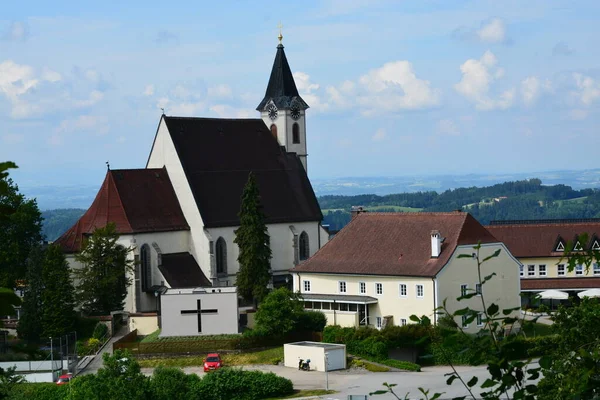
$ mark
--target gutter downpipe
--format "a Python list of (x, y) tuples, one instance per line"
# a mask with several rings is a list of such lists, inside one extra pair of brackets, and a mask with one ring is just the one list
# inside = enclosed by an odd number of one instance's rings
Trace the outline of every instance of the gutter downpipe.
[(433, 324), (436, 325), (437, 325), (437, 297), (436, 295), (437, 291), (437, 287), (435, 277), (432, 277), (433, 289), (434, 312), (433, 317)]

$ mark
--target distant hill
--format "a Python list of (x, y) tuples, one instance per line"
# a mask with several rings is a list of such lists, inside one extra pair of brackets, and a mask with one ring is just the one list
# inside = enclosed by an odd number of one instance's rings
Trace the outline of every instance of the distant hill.
[(86, 210), (82, 209), (56, 209), (54, 210), (48, 210), (42, 212), (43, 223), (42, 228), (42, 233), (48, 241), (54, 241), (76, 223)]
[[(381, 195), (373, 194), (362, 194), (350, 196), (340, 195), (325, 195), (317, 198), (324, 214), (324, 223), (330, 225), (330, 230), (339, 230), (349, 222), (351, 206), (364, 206), (368, 211), (387, 212), (449, 211), (460, 209), (469, 212), (483, 224), (487, 224), (492, 220), (525, 219), (594, 218), (600, 218), (600, 190), (591, 188), (583, 189), (574, 189), (570, 186), (563, 184), (548, 185), (536, 178), (531, 179), (506, 182), (484, 187), (465, 187), (438, 192), (433, 190), (416, 192)], [(86, 210), (78, 208), (46, 210), (41, 214), (44, 218), (43, 231), (48, 240), (54, 240), (71, 227)]]
[(476, 187), (460, 188), (441, 192), (429, 191), (413, 193), (391, 194), (382, 196), (376, 195), (337, 196), (331, 195), (318, 197), (324, 216), (324, 223), (330, 225), (330, 230), (339, 230), (348, 223), (351, 217), (349, 212), (352, 206), (364, 206), (367, 210), (384, 212), (389, 211), (451, 211), (459, 209), (469, 212), (483, 224), (487, 224), (492, 220), (538, 219), (585, 218), (600, 218), (600, 191), (596, 189), (584, 189), (576, 190), (564, 184), (544, 185), (540, 179), (529, 179), (520, 181), (508, 182), (480, 188)]

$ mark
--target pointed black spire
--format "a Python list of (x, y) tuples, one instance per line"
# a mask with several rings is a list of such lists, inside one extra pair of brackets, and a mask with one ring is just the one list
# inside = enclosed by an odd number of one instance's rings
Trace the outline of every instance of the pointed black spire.
[(273, 65), (265, 96), (257, 108), (258, 111), (262, 111), (271, 99), (278, 109), (289, 108), (293, 102), (297, 103), (298, 107), (302, 109), (310, 108), (307, 103), (301, 98), (296, 87), (294, 79), (284, 51), (284, 46), (280, 43), (277, 47), (277, 53)]

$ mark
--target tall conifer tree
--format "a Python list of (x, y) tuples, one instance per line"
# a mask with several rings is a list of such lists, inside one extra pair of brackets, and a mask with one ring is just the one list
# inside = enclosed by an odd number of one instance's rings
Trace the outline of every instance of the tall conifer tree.
[(260, 301), (268, 294), (268, 285), (271, 278), (271, 272), (270, 261), (272, 254), (269, 244), (270, 240), (260, 202), (259, 189), (254, 174), (250, 173), (242, 194), (241, 208), (239, 213), (240, 221), (240, 227), (236, 230), (234, 242), (238, 245), (239, 249), (238, 261), (240, 266), (237, 276), (236, 284), (239, 293), (244, 299)]
[(41, 320), (43, 306), (42, 299), (43, 286), (42, 274), (45, 250), (39, 244), (31, 249), (27, 264), (27, 273), (25, 282), (26, 283), (22, 308), (22, 314), (17, 329), (18, 335), (22, 338), (29, 341), (38, 341), (42, 334), (43, 329)]
[(42, 277), (44, 284), (44, 290), (42, 294), (42, 302), (43, 304), (42, 315), (43, 337), (57, 337), (72, 331), (74, 327), (76, 315), (74, 309), (75, 302), (74, 297), (74, 290), (70, 275), (70, 269), (64, 255), (59, 247), (55, 245), (51, 245), (46, 249), (42, 273)]
[(92, 315), (107, 315), (112, 311), (122, 310), (127, 293), (127, 289), (132, 280), (129, 274), (133, 272), (134, 260), (127, 258), (134, 249), (125, 247), (118, 243), (119, 236), (114, 223), (110, 223), (105, 227), (96, 229), (90, 238), (86, 240), (80, 253), (76, 256), (76, 260), (82, 264), (83, 268), (74, 270), (74, 274), (78, 281), (76, 296), (81, 303), (83, 312)]

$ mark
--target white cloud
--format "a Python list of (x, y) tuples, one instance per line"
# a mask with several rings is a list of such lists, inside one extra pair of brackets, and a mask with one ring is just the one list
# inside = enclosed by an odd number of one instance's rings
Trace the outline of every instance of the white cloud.
[(552, 54), (555, 56), (568, 56), (573, 55), (575, 51), (568, 44), (564, 42), (559, 42), (553, 47)]
[(105, 116), (82, 115), (75, 118), (63, 120), (55, 131), (58, 133), (85, 132), (90, 132), (98, 134), (105, 134), (109, 131), (108, 120)]
[(372, 140), (378, 142), (382, 141), (386, 139), (387, 135), (385, 130), (380, 128), (381, 129), (378, 129), (372, 137)]
[(440, 103), (440, 95), (439, 91), (431, 88), (429, 81), (418, 79), (412, 68), (412, 64), (407, 61), (396, 61), (384, 64), (381, 68), (375, 69), (359, 78), (359, 83), (368, 93), (358, 98), (359, 102), (363, 108), (365, 114), (376, 114), (380, 112), (392, 112), (404, 109), (418, 109), (431, 107)]
[(312, 82), (310, 76), (306, 73), (299, 71), (293, 74), (296, 85), (300, 95), (311, 108), (312, 109), (318, 112), (326, 111), (329, 107), (329, 104), (323, 102), (321, 96), (319, 96), (318, 92), (320, 88), (319, 84)]
[(532, 105), (537, 99), (539, 95), (541, 86), (538, 78), (534, 76), (531, 76), (524, 79), (521, 83), (521, 93), (523, 98), (523, 102), (528, 106)]
[(224, 84), (221, 84), (216, 86), (208, 88), (208, 97), (224, 98), (228, 98), (232, 96), (232, 90), (228, 85)]
[(572, 120), (582, 120), (586, 119), (589, 113), (588, 110), (580, 109), (573, 109), (568, 112), (568, 118)]
[(24, 41), (28, 38), (29, 34), (28, 29), (25, 23), (19, 21), (15, 21), (10, 24), (8, 28), (5, 32), (3, 36), (3, 40), (18, 41)]
[(76, 107), (89, 107), (94, 105), (101, 101), (104, 97), (104, 93), (97, 90), (93, 90), (89, 95), (87, 99), (80, 100), (76, 100), (74, 103), (75, 108)]
[(462, 78), (460, 82), (454, 85), (455, 90), (475, 104), (476, 108), (482, 110), (505, 109), (511, 107), (514, 102), (515, 92), (515, 88), (504, 90), (497, 99), (493, 99), (490, 95), (490, 88), (493, 82), (504, 74), (499, 72), (500, 68), (496, 68), (497, 59), (493, 53), (488, 49), (479, 60), (471, 59), (468, 60), (459, 67), (462, 73)]
[(34, 78), (34, 71), (32, 67), (25, 65), (19, 65), (10, 60), (0, 63), (0, 93), (4, 93), (11, 101), (15, 101), (17, 97), (26, 93), (33, 88), (39, 83), (39, 80)]
[(62, 78), (61, 74), (55, 71), (46, 68), (43, 73), (42, 75), (42, 79), (48, 82), (54, 83), (62, 80)]
[(574, 73), (573, 76), (577, 89), (571, 93), (579, 102), (585, 106), (590, 106), (596, 99), (600, 97), (600, 84), (595, 80), (589, 76), (585, 76), (580, 73)]
[(505, 26), (504, 21), (499, 18), (493, 18), (488, 22), (483, 25), (476, 33), (479, 40), (483, 42), (493, 43), (504, 42), (506, 35), (506, 30)]
[(443, 134), (441, 135), (459, 136), (460, 132), (457, 126), (453, 120), (449, 119), (443, 119), (438, 122), (437, 127), (438, 133)]
[(150, 96), (154, 95), (155, 89), (155, 88), (153, 84), (150, 84), (146, 86), (143, 93), (144, 96)]

